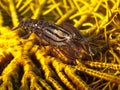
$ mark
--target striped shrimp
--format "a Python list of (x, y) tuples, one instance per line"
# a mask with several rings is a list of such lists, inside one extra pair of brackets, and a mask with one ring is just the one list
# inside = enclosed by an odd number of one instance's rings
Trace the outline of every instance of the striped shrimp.
[[(66, 46), (68, 47), (67, 52), (68, 53), (69, 53), (69, 49), (73, 49), (72, 50), (74, 53), (74, 55), (67, 54), (70, 55), (67, 57), (72, 57), (69, 59), (71, 59), (75, 58), (73, 59), (81, 58), (83, 53), (87, 54), (88, 55), (92, 54), (93, 56), (93, 54), (90, 47), (88, 42), (87, 41), (80, 32), (80, 31), (75, 28), (72, 26), (68, 24), (64, 25), (58, 25), (48, 22), (35, 19), (28, 19), (28, 20), (20, 22), (20, 24), (16, 27), (13, 29), (15, 30), (19, 28), (21, 28), (27, 32), (31, 33), (35, 33), (39, 38), (44, 40), (49, 45), (53, 47), (60, 47), (58, 48)], [(80, 53), (81, 51), (82, 53)], [(74, 63), (74, 60), (73, 61)]]

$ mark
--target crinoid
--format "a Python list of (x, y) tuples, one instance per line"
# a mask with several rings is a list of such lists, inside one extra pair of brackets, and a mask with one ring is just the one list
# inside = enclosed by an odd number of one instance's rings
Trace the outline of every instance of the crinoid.
[[(120, 0), (1, 0), (0, 3), (0, 90), (120, 90), (120, 9)], [(47, 43), (46, 45), (45, 38), (41, 40), (41, 37), (35, 33), (32, 33), (26, 37), (21, 38), (27, 34), (22, 28), (18, 30), (13, 31), (11, 27), (16, 27), (20, 22), (18, 21), (25, 21), (29, 19), (29, 18), (51, 22), (52, 22), (54, 27), (58, 27), (64, 22), (68, 22), (72, 25), (79, 30), (84, 37), (83, 41), (87, 42), (90, 49), (85, 47), (87, 46), (86, 43), (82, 44), (79, 48), (80, 42), (72, 40), (71, 35), (71, 31), (65, 31), (67, 28), (68, 30), (72, 27), (67, 26), (64, 30), (62, 29), (58, 30), (54, 30), (54, 34), (50, 32), (53, 28), (48, 27), (44, 30), (48, 31), (51, 33), (45, 32), (45, 35), (53, 35), (51, 41), (54, 40), (54, 45)], [(94, 55), (88, 55), (84, 54), (84, 51), (88, 51), (87, 50), (94, 53)], [(74, 43), (71, 48), (69, 47), (71, 42)], [(45, 41), (45, 45), (39, 44)], [(31, 23), (29, 25), (35, 25), (37, 24)], [(58, 41), (62, 40), (62, 44)], [(55, 36), (59, 39), (54, 39)], [(65, 47), (62, 46), (64, 43)], [(68, 41), (70, 37), (70, 42)], [(36, 28), (33, 29), (36, 30)]]
[[(112, 88), (119, 89), (118, 85), (120, 84), (120, 79), (119, 75), (120, 65), (118, 64), (113, 64), (119, 62), (119, 57), (118, 59), (117, 52), (118, 54), (120, 53), (115, 51), (111, 48), (107, 50), (106, 47), (101, 47), (106, 50), (104, 52), (97, 53), (93, 58), (93, 60), (84, 60), (86, 59), (77, 60), (77, 64), (75, 65), (71, 65), (62, 63), (59, 59), (61, 58), (64, 60), (69, 60), (69, 57), (68, 57), (64, 54), (62, 50), (66, 50), (64, 48), (62, 49), (63, 48), (54, 47), (50, 53), (49, 53), (50, 47), (48, 46), (42, 46), (38, 45), (39, 41), (39, 39), (35, 34), (31, 34), (27, 39), (20, 38), (14, 31), (7, 30), (6, 28), (1, 28), (1, 34), (0, 39), (1, 45), (0, 43), (1, 49), (0, 47), (1, 53), (1, 57), (0, 66), (1, 66), (0, 70), (1, 74), (0, 79), (0, 89), (5, 90), (9, 88), (14, 89), (19, 89), (19, 88), (23, 90), (34, 89), (49, 89), (47, 90), (54, 89), (66, 89), (77, 90), (75, 89), (82, 90), (95, 90), (103, 88), (109, 89)], [(100, 40), (102, 38), (100, 38), (96, 41), (100, 41), (99, 42), (105, 44), (104, 42)], [(56, 55), (56, 57), (54, 57), (49, 54), (52, 53)], [(22, 32), (18, 31), (16, 32), (20, 33)], [(94, 42), (94, 43), (98, 43), (98, 42)]]

